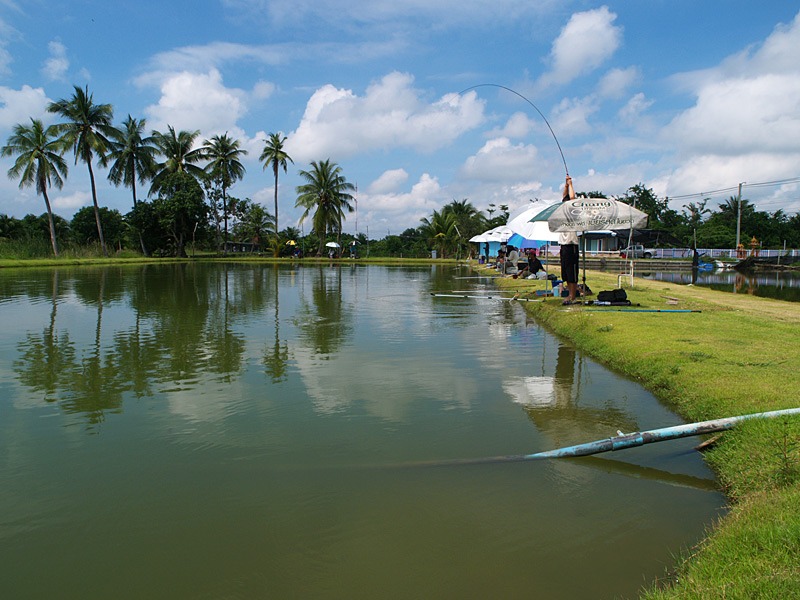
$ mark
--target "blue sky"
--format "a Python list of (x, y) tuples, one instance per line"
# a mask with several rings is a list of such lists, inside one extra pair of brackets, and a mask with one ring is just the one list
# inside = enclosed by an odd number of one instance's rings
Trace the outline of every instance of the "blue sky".
[[(683, 205), (709, 195), (713, 207), (735, 193), (736, 185), (788, 181), (783, 184), (744, 187), (744, 195), (762, 210), (800, 212), (800, 14), (795, 2), (627, 0), (612, 2), (529, 0), (316, 0), (97, 1), (0, 0), (0, 139), (6, 141), (14, 125), (35, 118), (55, 122), (45, 109), (49, 102), (71, 96), (74, 85), (88, 86), (96, 102), (113, 104), (116, 124), (129, 115), (147, 119), (148, 129), (201, 130), (199, 141), (227, 132), (248, 149), (245, 177), (230, 192), (272, 206), (273, 178), (257, 161), (267, 133), (284, 132), (294, 164), (279, 177), (280, 227), (297, 224), (300, 213), (294, 206), (297, 171), (315, 160), (332, 159), (358, 188), (358, 230), (376, 238), (419, 225), (419, 220), (454, 199), (468, 198), (479, 210), (506, 203), (513, 210), (558, 198), (565, 171), (555, 142), (537, 111), (513, 94), (495, 87), (466, 88), (491, 83), (511, 88), (531, 101), (547, 118), (561, 146), (577, 191), (598, 190), (614, 196), (641, 182), (680, 210)], [(67, 218), (91, 200), (87, 170), (69, 155), (70, 175), (63, 189), (50, 193), (55, 212)], [(0, 212), (17, 217), (45, 212), (41, 197), (0, 176)], [(124, 212), (131, 209), (130, 191), (107, 184), (105, 171), (97, 168), (99, 203)], [(343, 229), (354, 233), (357, 215), (350, 215)], [(0, 166), (6, 173), (12, 159), (1, 159)]]

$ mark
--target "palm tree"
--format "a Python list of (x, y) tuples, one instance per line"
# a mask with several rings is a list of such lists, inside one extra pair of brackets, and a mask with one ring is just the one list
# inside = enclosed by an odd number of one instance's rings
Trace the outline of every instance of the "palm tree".
[(163, 133), (156, 131), (152, 131), (152, 139), (159, 153), (165, 160), (155, 165), (155, 175), (153, 176), (149, 193), (157, 195), (168, 176), (175, 173), (188, 173), (201, 182), (205, 176), (205, 172), (195, 164), (203, 159), (203, 154), (201, 150), (191, 148), (201, 132), (197, 131), (190, 132), (183, 130), (176, 134), (175, 130), (172, 126), (168, 126), (168, 133)]
[(55, 224), (47, 190), (51, 184), (60, 189), (68, 172), (68, 167), (62, 155), (63, 151), (57, 126), (51, 125), (45, 129), (41, 121), (31, 119), (31, 125), (16, 125), (7, 143), (0, 151), (3, 157), (17, 155), (17, 160), (7, 173), (10, 178), (20, 178), (20, 188), (35, 184), (37, 193), (42, 195), (45, 201), (49, 222), (51, 240), (54, 255), (58, 256)]
[(458, 239), (457, 246), (462, 249), (470, 251), (468, 240), (486, 229), (486, 217), (465, 198), (460, 201), (455, 199), (451, 202), (443, 207), (442, 212), (445, 215), (452, 215), (454, 220), (454, 225)]
[(347, 181), (341, 173), (341, 168), (329, 159), (318, 163), (312, 160), (310, 171), (300, 170), (299, 175), (306, 183), (297, 187), (296, 191), (298, 195), (295, 206), (306, 208), (300, 220), (302, 222), (314, 210), (312, 221), (313, 227), (319, 238), (318, 256), (322, 255), (326, 235), (328, 231), (340, 230), (345, 211), (353, 213), (354, 209), (350, 202), (354, 198), (349, 192), (355, 189), (353, 185)]
[(61, 142), (64, 148), (71, 148), (75, 155), (76, 165), (79, 159), (87, 164), (89, 173), (98, 235), (104, 255), (108, 255), (103, 235), (92, 165), (92, 160), (96, 152), (102, 159), (106, 152), (108, 140), (106, 136), (110, 134), (112, 128), (113, 108), (111, 104), (95, 104), (87, 86), (83, 89), (74, 85), (74, 93), (71, 99), (62, 99), (48, 105), (48, 112), (58, 114), (68, 121), (55, 126), (61, 135)]
[(454, 241), (456, 222), (454, 215), (443, 210), (440, 212), (434, 210), (432, 217), (421, 219), (422, 224), (419, 228), (424, 237), (428, 240), (429, 244), (438, 248), (442, 259), (448, 247), (453, 245)]
[[(136, 179), (142, 184), (153, 176), (155, 168), (155, 156), (157, 152), (152, 136), (143, 138), (142, 136), (146, 126), (146, 119), (136, 120), (129, 115), (120, 128), (115, 128), (110, 132), (108, 145), (109, 153), (103, 158), (102, 163), (104, 167), (111, 163), (108, 178), (116, 187), (122, 184), (132, 189), (133, 207), (137, 209)], [(143, 254), (147, 256), (147, 250), (140, 230), (139, 239)]]
[(284, 151), (283, 146), (286, 138), (277, 133), (271, 133), (269, 139), (266, 141), (265, 146), (259, 159), (264, 162), (264, 171), (270, 165), (273, 171), (275, 183), (274, 191), (275, 213), (274, 213), (276, 228), (278, 224), (278, 173), (279, 167), (283, 167), (285, 174), (287, 171), (287, 161), (293, 164), (291, 157)]
[(142, 137), (147, 124), (145, 119), (138, 120), (129, 115), (119, 128), (115, 128), (110, 132), (108, 144), (109, 152), (103, 159), (101, 165), (106, 166), (111, 163), (108, 178), (115, 186), (123, 185), (132, 189), (133, 207), (137, 207), (136, 181), (143, 183), (153, 176), (155, 168), (155, 157), (158, 152), (153, 137)]
[(206, 173), (219, 181), (222, 193), (225, 245), (225, 251), (227, 252), (228, 231), (227, 218), (227, 201), (226, 190), (236, 181), (242, 179), (246, 171), (239, 158), (249, 152), (240, 148), (240, 141), (229, 138), (227, 132), (221, 136), (217, 135), (206, 141), (201, 149), (203, 157), (209, 161), (206, 167)]
[(256, 202), (249, 205), (247, 210), (240, 225), (240, 229), (243, 234), (250, 238), (253, 244), (253, 249), (260, 245), (262, 238), (270, 233), (275, 233), (274, 220), (264, 207)]

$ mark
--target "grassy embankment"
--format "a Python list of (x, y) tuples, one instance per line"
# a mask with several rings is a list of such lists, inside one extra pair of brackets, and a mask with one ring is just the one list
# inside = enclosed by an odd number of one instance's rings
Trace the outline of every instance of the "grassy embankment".
[[(604, 364), (638, 381), (690, 422), (800, 406), (800, 305), (796, 304), (656, 281), (635, 280), (633, 287), (626, 286), (630, 301), (644, 308), (701, 310), (701, 313), (631, 313), (590, 311), (578, 306), (562, 307), (560, 298), (521, 305), (542, 323)], [(685, 550), (675, 571), (641, 594), (648, 599), (764, 598), (777, 599), (800, 598), (800, 418), (781, 418), (749, 421), (726, 433), (705, 456), (731, 501), (731, 512), (709, 529), (707, 538), (697, 547)], [(589, 271), (586, 282), (594, 292), (617, 288), (617, 276)], [(543, 288), (545, 283), (501, 278), (497, 285), (522, 292)]]

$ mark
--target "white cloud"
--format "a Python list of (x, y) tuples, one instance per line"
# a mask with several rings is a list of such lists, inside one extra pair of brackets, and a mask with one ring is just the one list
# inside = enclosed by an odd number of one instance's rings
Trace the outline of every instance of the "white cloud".
[(395, 24), (410, 21), (426, 26), (446, 27), (467, 22), (510, 22), (525, 16), (535, 16), (548, 10), (556, 3), (552, 0), (538, 0), (534, 2), (526, 0), (440, 0), (433, 2), (426, 0), (407, 0), (400, 2), (393, 0), (296, 0), (290, 4), (273, 0), (222, 0), (226, 6), (247, 12), (248, 18), (255, 16), (265, 17), (271, 22), (283, 26), (310, 22), (316, 19), (331, 26), (352, 28), (357, 25), (372, 24)]
[(512, 146), (508, 138), (501, 137), (487, 141), (477, 153), (466, 160), (460, 171), (460, 177), (485, 181), (525, 181), (533, 178), (533, 173), (539, 161), (537, 147), (529, 145), (521, 144)]
[(214, 68), (206, 73), (194, 73), (185, 71), (168, 75), (160, 85), (161, 97), (158, 104), (149, 106), (145, 111), (148, 117), (148, 124), (155, 129), (164, 130), (169, 124), (177, 130), (185, 129), (190, 130), (199, 129), (206, 136), (228, 131), (240, 133), (236, 125), (237, 120), (247, 112), (247, 108), (245, 99), (247, 95), (243, 90), (224, 87), (221, 73)]
[(693, 153), (711, 152), (725, 154), (735, 154), (759, 151), (781, 152), (795, 150), (800, 136), (800, 66), (795, 74), (765, 74), (754, 77), (741, 77), (712, 82), (698, 90), (698, 98), (695, 106), (678, 116), (668, 127), (667, 134), (678, 142), (683, 150)]
[(32, 88), (24, 84), (21, 89), (17, 90), (0, 86), (0, 129), (9, 130), (15, 125), (21, 123), (29, 123), (31, 118), (39, 119), (46, 123), (51, 122), (54, 116), (46, 111), (50, 101), (45, 94), (43, 88)]
[(270, 97), (275, 91), (276, 87), (274, 83), (263, 81), (259, 81), (254, 85), (252, 93), (252, 97), (259, 100), (266, 99)]
[(526, 137), (529, 133), (537, 127), (538, 123), (532, 119), (524, 112), (516, 112), (509, 117), (504, 126), (500, 129), (496, 129), (488, 134), (491, 137), (505, 137), (518, 139)]
[[(375, 227), (385, 228), (396, 234), (409, 227), (417, 227), (423, 217), (429, 217), (433, 210), (438, 209), (450, 199), (443, 190), (437, 178), (425, 173), (420, 178), (418, 182), (414, 184), (409, 192), (401, 193), (390, 191), (382, 193), (368, 193), (359, 195), (359, 208), (360, 220), (371, 223)], [(395, 179), (403, 175), (393, 171)], [(370, 235), (382, 237), (379, 232), (375, 232)]]
[(69, 195), (63, 195), (51, 192), (48, 195), (50, 196), (54, 212), (60, 211), (69, 212), (73, 212), (81, 207), (89, 205), (92, 201), (91, 194), (83, 191), (77, 191)]
[(613, 69), (606, 73), (600, 81), (598, 85), (598, 95), (607, 98), (621, 98), (625, 96), (628, 88), (641, 78), (641, 74), (639, 69), (635, 67), (631, 67), (626, 69)]
[(618, 115), (621, 121), (628, 123), (633, 123), (640, 119), (642, 114), (653, 104), (653, 100), (648, 100), (643, 93), (639, 93), (630, 98), (629, 100), (623, 108), (619, 111)]
[(552, 119), (553, 129), (561, 135), (575, 135), (587, 133), (591, 131), (591, 127), (588, 120), (591, 115), (597, 112), (598, 106), (594, 98), (589, 97), (581, 99), (575, 98), (570, 99), (566, 98), (561, 101), (554, 111)]
[(296, 130), (290, 134), (286, 145), (290, 154), (301, 161), (332, 157), (336, 160), (361, 153), (407, 146), (421, 152), (430, 152), (446, 146), (463, 133), (477, 126), (484, 120), (483, 104), (472, 91), (463, 95), (449, 94), (431, 104), (423, 100), (420, 91), (412, 87), (413, 76), (394, 71), (368, 87), (364, 96), (360, 97), (350, 90), (337, 88), (332, 85), (326, 85), (316, 91), (309, 100), (301, 122)]
[(596, 69), (612, 56), (621, 44), (623, 27), (612, 25), (618, 15), (609, 11), (607, 5), (597, 9), (573, 14), (566, 26), (562, 29), (558, 37), (554, 42), (551, 53), (551, 70), (543, 75), (536, 84), (540, 87), (552, 85), (564, 85), (578, 77)]
[(370, 184), (367, 189), (367, 193), (374, 195), (383, 194), (387, 194), (396, 191), (408, 178), (408, 174), (403, 168), (399, 169), (389, 170), (385, 172), (377, 179)]
[(667, 179), (665, 191), (673, 195), (728, 187), (742, 181), (769, 181), (796, 176), (800, 153), (797, 141), (800, 137), (800, 65), (796, 59), (797, 49), (800, 45), (800, 14), (788, 25), (779, 25), (765, 41), (727, 59), (715, 68), (676, 76), (673, 81), (696, 96), (696, 104), (676, 117), (663, 131), (662, 142), (675, 148), (681, 162)]
[(66, 54), (66, 46), (58, 40), (54, 40), (47, 45), (51, 56), (46, 60), (41, 73), (48, 79), (52, 81), (65, 81), (65, 75), (70, 64)]
[(361, 62), (366, 56), (373, 60), (379, 58), (396, 56), (407, 47), (407, 42), (398, 38), (386, 38), (374, 41), (321, 42), (316, 41), (258, 45), (251, 45), (229, 42), (214, 42), (202, 45), (185, 46), (156, 54), (149, 60), (149, 70), (138, 77), (136, 81), (141, 85), (150, 85), (160, 80), (177, 69), (196, 72), (204, 72), (210, 69), (221, 69), (227, 65), (238, 65), (252, 63), (272, 67), (293, 63), (308, 61), (318, 64), (322, 61), (336, 63)]

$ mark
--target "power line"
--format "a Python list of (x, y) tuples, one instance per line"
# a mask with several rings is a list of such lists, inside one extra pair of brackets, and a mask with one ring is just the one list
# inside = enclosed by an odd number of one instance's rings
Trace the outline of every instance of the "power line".
[[(714, 195), (736, 191), (738, 190), (738, 186), (725, 188), (703, 192), (673, 196), (667, 196), (666, 200), (680, 200), (684, 199), (710, 197)], [(793, 183), (800, 183), (800, 177), (787, 179), (754, 183), (743, 183), (741, 188), (755, 188), (777, 186)]]

